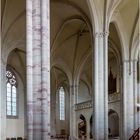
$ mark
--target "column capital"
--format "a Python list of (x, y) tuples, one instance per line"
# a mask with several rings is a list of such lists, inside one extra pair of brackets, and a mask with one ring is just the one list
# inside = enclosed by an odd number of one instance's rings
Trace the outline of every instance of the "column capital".
[(123, 60), (124, 63), (137, 62), (139, 60), (137, 59), (132, 59), (134, 60), (130, 59), (131, 60), (126, 59), (128, 60)]
[(109, 35), (109, 32), (107, 31), (103, 31), (105, 32), (97, 32), (95, 33), (95, 37), (101, 38), (105, 37)]
[(131, 58), (130, 62), (137, 63), (138, 61), (138, 59), (134, 59), (132, 60)]

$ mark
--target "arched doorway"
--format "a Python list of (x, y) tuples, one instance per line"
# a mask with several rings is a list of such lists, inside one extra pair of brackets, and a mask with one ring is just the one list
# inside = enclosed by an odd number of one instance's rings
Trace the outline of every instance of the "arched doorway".
[(109, 109), (108, 116), (108, 130), (109, 138), (115, 137), (119, 137), (119, 117), (116, 111), (115, 111), (111, 109), (110, 111)]
[(93, 123), (93, 117), (91, 115), (90, 122), (90, 139), (94, 138), (93, 137), (92, 129)]
[(86, 132), (87, 126), (86, 125), (86, 121), (85, 117), (81, 114), (79, 118), (78, 127), (78, 138), (86, 138)]

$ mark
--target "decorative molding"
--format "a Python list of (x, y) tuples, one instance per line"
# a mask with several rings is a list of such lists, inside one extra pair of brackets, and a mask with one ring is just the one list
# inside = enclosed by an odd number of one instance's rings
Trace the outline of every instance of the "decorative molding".
[(107, 31), (103, 31), (105, 32), (97, 32), (95, 33), (95, 37), (99, 38), (108, 37), (109, 36), (109, 32)]
[[(93, 107), (92, 100), (90, 100), (88, 101), (76, 104), (75, 105), (75, 111), (83, 110), (84, 109), (88, 109)], [(120, 101), (120, 93), (114, 93), (109, 95), (108, 96), (108, 101), (109, 103), (114, 102)]]
[(92, 108), (92, 101), (91, 100), (81, 103), (75, 105), (75, 111), (81, 110), (89, 108)]
[(112, 93), (114, 94), (110, 94), (108, 97), (108, 102), (110, 103), (111, 102), (115, 102), (120, 101), (120, 93)]

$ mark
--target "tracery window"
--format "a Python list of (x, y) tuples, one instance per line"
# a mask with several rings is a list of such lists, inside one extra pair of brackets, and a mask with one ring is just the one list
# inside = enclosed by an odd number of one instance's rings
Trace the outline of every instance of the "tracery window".
[(7, 70), (6, 73), (6, 78), (7, 82), (6, 87), (7, 91), (6, 100), (6, 111), (7, 117), (17, 117), (17, 83), (15, 75), (11, 70)]
[(60, 87), (59, 92), (59, 114), (60, 120), (65, 120), (65, 92), (63, 87)]

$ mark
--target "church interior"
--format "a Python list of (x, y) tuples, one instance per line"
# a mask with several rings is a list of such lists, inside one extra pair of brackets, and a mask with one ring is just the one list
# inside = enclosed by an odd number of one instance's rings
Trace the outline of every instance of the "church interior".
[(1, 28), (0, 39), (1, 40), (0, 51), (0, 140), (47, 140), (51, 139), (58, 140), (140, 140), (140, 27), (139, 29), (140, 21), (140, 0), (1, 0)]

